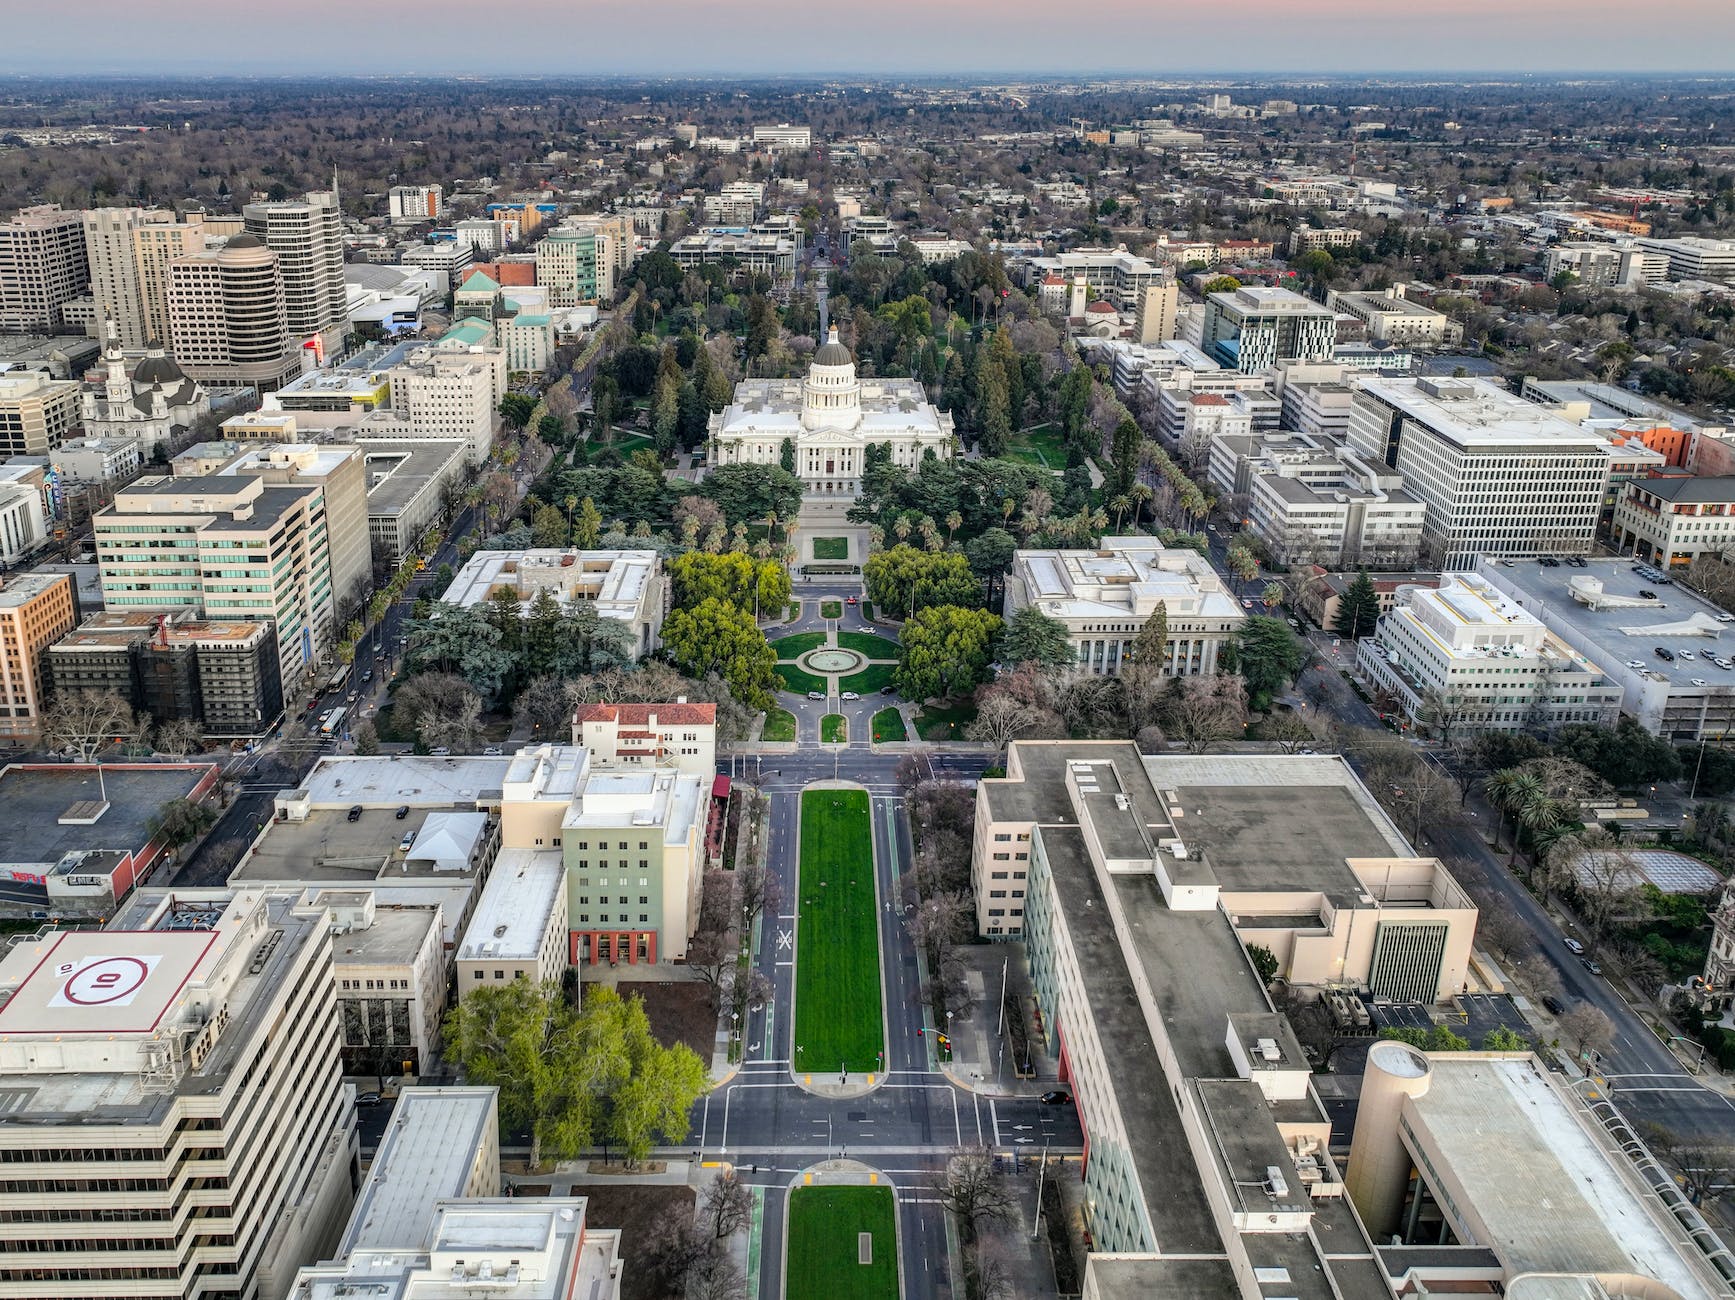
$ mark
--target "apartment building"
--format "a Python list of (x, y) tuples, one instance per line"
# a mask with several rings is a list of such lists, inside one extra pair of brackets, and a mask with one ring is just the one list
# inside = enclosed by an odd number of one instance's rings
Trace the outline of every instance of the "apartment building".
[(1332, 250), (1353, 247), (1361, 241), (1362, 233), (1355, 228), (1341, 227), (1326, 227), (1322, 228), (1297, 228), (1290, 233), (1290, 252), (1292, 256), (1316, 249)]
[(1341, 437), (1346, 435), (1350, 412), (1353, 406), (1353, 389), (1348, 383), (1335, 381), (1317, 382), (1291, 381), (1284, 384), (1281, 393), (1282, 427), (1302, 433)]
[(1207, 295), (1203, 323), (1203, 349), (1226, 367), (1248, 374), (1270, 369), (1280, 361), (1326, 362), (1332, 359), (1336, 338), (1336, 313), (1288, 289), (1243, 287)]
[(716, 705), (709, 703), (690, 703), (683, 697), (671, 703), (598, 703), (578, 705), (573, 718), (573, 743), (589, 751), (598, 768), (665, 768), (708, 779), (716, 772)]
[(336, 189), (328, 192), (309, 192), (303, 201), (246, 204), (242, 211), (245, 230), (277, 255), (283, 283), (283, 298), (289, 337), (299, 346), (316, 339), (320, 342), (322, 355), (338, 353), (348, 329), (347, 294), (344, 278), (343, 227)]
[(49, 675), (43, 653), (77, 624), (78, 606), (70, 575), (21, 573), (0, 577), (0, 737), (10, 743), (29, 742), (39, 736)]
[(1629, 239), (1613, 244), (1599, 241), (1567, 240), (1544, 249), (1542, 267), (1545, 278), (1551, 281), (1563, 272), (1571, 273), (1580, 284), (1590, 287), (1625, 287), (1655, 286), (1670, 278), (1670, 259), (1666, 252), (1640, 246)]
[(0, 224), (0, 333), (36, 333), (54, 335), (62, 333), (69, 325), (64, 308), (68, 302), (86, 293), (91, 282), (81, 212), (63, 210), (57, 205), (29, 206)]
[(561, 601), (584, 600), (594, 602), (598, 616), (623, 622), (631, 632), (633, 658), (641, 658), (657, 649), (666, 601), (661, 561), (655, 551), (593, 551), (535, 549), (524, 551), (478, 551), (463, 565), (442, 597), (445, 603), (463, 606), (481, 605), (500, 589), (513, 591), (526, 608), (539, 592), (547, 589)]
[(374, 555), (393, 566), (407, 557), (444, 515), (450, 498), (466, 481), (470, 447), (465, 439), (432, 439), (401, 441), (359, 438), (354, 445), (363, 457), (367, 486), (367, 525)]
[(1262, 1295), (1279, 1284), (1296, 1297), (1389, 1295), (1384, 1271), (1328, 1156), (1332, 1123), (1312, 1085), (1311, 1066), (1284, 1018), (1276, 1014), (1247, 950), (1263, 945), (1302, 997), (1354, 990), (1375, 997), (1437, 1002), (1457, 991), (1467, 966), (1477, 913), (1438, 861), (1415, 857), (1353, 773), (1336, 757), (1259, 755), (1142, 757), (1130, 742), (1013, 742), (1004, 779), (983, 780), (977, 792), (978, 816), (1030, 827), (1024, 935), (1042, 1033), (1059, 1060), (1086, 1135), (1081, 1209), (1093, 1249), (1086, 1295)]
[(1189, 464), (1203, 460), (1209, 456), (1214, 445), (1231, 436), (1249, 434), (1252, 430), (1252, 412), (1228, 395), (1185, 389), (1164, 389), (1158, 397), (1158, 432), (1167, 446)]
[(281, 387), (303, 371), (302, 354), (289, 332), (284, 283), (277, 255), (254, 235), (232, 236), (222, 248), (196, 253), (169, 263), (167, 316), (170, 349), (186, 373), (204, 382), (230, 386), (251, 386), (267, 391)]
[(48, 648), (43, 657), (57, 694), (78, 691), (112, 692), (160, 723), (176, 720), (197, 722), (211, 738), (256, 737), (267, 734), (284, 715), (281, 656), (273, 623), (263, 620), (212, 622), (193, 618), (186, 610), (175, 615), (137, 610), (104, 610), (92, 615)]
[(710, 780), (670, 770), (601, 770), (584, 748), (542, 743), (520, 750), (511, 760), (502, 785), (502, 851), (559, 849), (565, 868), (569, 963), (651, 963), (681, 959), (698, 924), (703, 874), (702, 835)]
[(1612, 533), (1616, 548), (1665, 569), (1688, 566), (1698, 555), (1725, 555), (1735, 543), (1735, 476), (1710, 477), (1663, 477), (1629, 480), (1615, 503)]
[(1168, 677), (1215, 674), (1220, 651), (1245, 624), (1245, 612), (1206, 558), (1189, 549), (1167, 549), (1150, 537), (1105, 537), (1095, 551), (1017, 550), (1005, 586), (1005, 612), (1008, 619), (1027, 604), (1066, 624), (1080, 674), (1117, 675), (1131, 656), (1139, 635), (1160, 604), (1167, 614)]
[(52, 458), (53, 467), (63, 480), (108, 486), (119, 486), (137, 475), (143, 469), (143, 452), (138, 439), (121, 437), (86, 437), (63, 443)]
[(1392, 609), (1380, 617), (1376, 634), (1358, 642), (1357, 668), (1368, 683), (1393, 695), (1416, 725), (1445, 736), (1473, 730), (1551, 730), (1570, 724), (1612, 725), (1619, 713), (1623, 688), (1611, 673), (1549, 632), (1542, 620), (1480, 576), (1455, 575), (1434, 588), (1413, 588), (1399, 593)]
[(76, 381), (54, 379), (39, 371), (0, 373), (0, 459), (16, 456), (49, 457), (79, 428), (80, 386)]
[(1249, 515), (1253, 532), (1270, 548), (1274, 559), (1285, 565), (1318, 564), (1333, 568), (1406, 568), (1415, 562), (1421, 546), (1425, 505), (1404, 489), (1402, 475), (1341, 447), (1271, 448), (1251, 466)]
[(182, 223), (168, 210), (108, 207), (83, 212), (85, 245), (90, 272), (90, 291), (100, 319), (110, 324), (122, 348), (141, 349), (152, 343), (165, 344), (168, 339), (169, 266), (176, 260), (204, 252), (207, 235), (201, 218)]
[(318, 486), (273, 486), (256, 476), (231, 474), (194, 477), (145, 476), (117, 492), (113, 504), (96, 514), (92, 525), (106, 608), (113, 610), (195, 611), (210, 622), (245, 622), (269, 619), (274, 625), (285, 690), (325, 654), (334, 642), (334, 596), (324, 494)]
[(567, 224), (547, 233), (535, 246), (537, 286), (549, 289), (551, 307), (564, 308), (613, 300), (620, 255), (618, 244), (621, 237), (618, 230), (594, 222), (581, 225)]
[(502, 848), (455, 956), (456, 992), (460, 999), (478, 990), (524, 979), (537, 984), (559, 981), (569, 965), (567, 871), (560, 848), (511, 848)]
[(1326, 306), (1362, 322), (1367, 340), (1377, 343), (1410, 346), (1436, 347), (1462, 341), (1462, 329), (1446, 315), (1407, 299), (1405, 284), (1397, 284), (1383, 292), (1345, 293), (1331, 292)]
[(764, 199), (765, 186), (762, 182), (734, 181), (725, 184), (717, 194), (704, 196), (702, 204), (706, 220), (710, 224), (729, 227), (747, 227), (755, 222)]
[(429, 272), (436, 276), (437, 292), (441, 295), (448, 293), (453, 285), (460, 283), (475, 261), (474, 248), (449, 240), (411, 245), (403, 249), (399, 257), (400, 265)]
[(388, 193), (388, 212), (390, 223), (395, 226), (408, 226), (437, 221), (445, 214), (444, 191), (440, 184), (400, 185), (391, 187)]
[(10, 1171), (0, 1193), (0, 1296), (86, 1300), (179, 1296), (194, 1300), (282, 1300), (300, 1267), (331, 1249), (350, 1209), (358, 1155), (352, 1095), (341, 1079), (328, 914), (289, 895), (254, 889), (136, 892), (105, 930), (48, 931), (12, 947), (0, 965), (0, 1079), (14, 1101), (3, 1130)]
[(1059, 276), (1064, 284), (1072, 284), (1080, 274), (1085, 278), (1090, 299), (1106, 299), (1119, 310), (1131, 313), (1138, 310), (1145, 289), (1173, 282), (1173, 269), (1127, 252), (1124, 247), (1113, 249), (1081, 249), (1050, 256), (1028, 257), (1017, 263), (1025, 285), (1041, 284), (1047, 276)]
[(373, 889), (312, 888), (305, 892), (304, 902), (325, 909), (331, 917), (332, 974), (337, 990), (343, 1072), (372, 1086), (391, 1076), (420, 1076), (439, 1050), (441, 1022), (447, 1005), (448, 963), (443, 940), (443, 910), (438, 900), (382, 903)]
[(1609, 477), (1612, 450), (1607, 440), (1484, 379), (1398, 379), (1367, 377), (1358, 382), (1348, 427), (1350, 449), (1402, 472), (1406, 489), (1425, 503), (1424, 547), (1447, 570), (1472, 568), (1477, 555), (1516, 556), (1587, 554), (1591, 549)]
[[(471, 466), (481, 465), (492, 448), (500, 400), (505, 391), (506, 357), (502, 349), (417, 348), (406, 360), (389, 371), (393, 411), (406, 417), (415, 437), (458, 438), (466, 442)], [(357, 432), (372, 436), (369, 426), (364, 424)]]

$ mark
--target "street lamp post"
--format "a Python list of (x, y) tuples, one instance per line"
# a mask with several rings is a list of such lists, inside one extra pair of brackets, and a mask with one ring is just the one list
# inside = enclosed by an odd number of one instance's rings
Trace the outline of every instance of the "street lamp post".
[(1033, 1228), (1031, 1237), (1033, 1241), (1038, 1239), (1041, 1223), (1041, 1200), (1046, 1170), (1046, 1163), (1049, 1141), (1045, 1136), (1039, 1169), (1039, 1178), (1033, 1214)]

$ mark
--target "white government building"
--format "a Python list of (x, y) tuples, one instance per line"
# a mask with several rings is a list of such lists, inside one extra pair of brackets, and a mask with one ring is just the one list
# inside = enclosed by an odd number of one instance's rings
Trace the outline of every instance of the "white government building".
[(941, 459), (953, 456), (953, 417), (929, 404), (919, 380), (899, 378), (858, 379), (853, 355), (840, 342), (834, 325), (825, 344), (816, 350), (806, 379), (750, 379), (737, 385), (733, 403), (710, 419), (710, 458), (712, 465), (780, 463), (783, 442), (792, 441), (795, 451), (795, 472), (803, 481), (806, 500), (822, 507), (829, 500), (840, 510), (860, 494), (865, 448), (871, 444), (889, 444), (894, 464), (914, 468), (930, 450)]

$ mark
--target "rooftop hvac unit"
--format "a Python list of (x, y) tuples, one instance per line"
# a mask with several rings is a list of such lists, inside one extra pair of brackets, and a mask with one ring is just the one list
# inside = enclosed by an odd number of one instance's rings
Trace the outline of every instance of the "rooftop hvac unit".
[(1268, 1037), (1263, 1037), (1256, 1040), (1255, 1049), (1261, 1058), (1268, 1062), (1276, 1062), (1281, 1060), (1281, 1052), (1275, 1039)]
[(1287, 1183), (1279, 1166), (1267, 1166), (1265, 1180), (1263, 1186), (1266, 1193), (1273, 1198), (1282, 1198), (1288, 1195)]

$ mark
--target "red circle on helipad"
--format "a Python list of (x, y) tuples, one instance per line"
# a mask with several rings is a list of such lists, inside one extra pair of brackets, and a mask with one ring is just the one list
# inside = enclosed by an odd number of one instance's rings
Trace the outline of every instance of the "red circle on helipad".
[(67, 980), (62, 991), (66, 1000), (75, 1004), (95, 1006), (114, 1002), (135, 992), (143, 984), (149, 973), (149, 968), (144, 961), (133, 957), (108, 957), (83, 967)]

